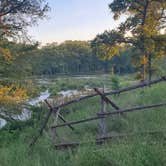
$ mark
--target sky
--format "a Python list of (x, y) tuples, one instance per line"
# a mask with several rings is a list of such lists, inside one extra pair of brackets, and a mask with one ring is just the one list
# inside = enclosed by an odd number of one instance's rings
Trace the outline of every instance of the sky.
[(33, 27), (29, 28), (29, 33), (32, 38), (33, 39), (40, 42), (43, 46), (47, 43), (57, 42), (60, 43), (65, 41), (66, 40), (91, 40), (98, 34), (104, 32), (104, 30), (110, 30), (116, 27), (119, 23), (119, 21), (114, 21), (112, 17), (113, 16), (110, 11), (108, 7), (108, 4), (113, 0), (48, 0), (51, 10), (48, 14), (48, 18), (44, 20), (39, 21), (39, 22), (38, 26)]

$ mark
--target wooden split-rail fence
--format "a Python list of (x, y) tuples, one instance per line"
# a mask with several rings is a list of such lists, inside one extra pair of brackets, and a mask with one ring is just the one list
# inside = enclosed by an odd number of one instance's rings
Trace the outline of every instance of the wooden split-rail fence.
[[(29, 146), (33, 146), (37, 141), (42, 134), (47, 125), (48, 122), (50, 117), (53, 116), (54, 120), (54, 124), (51, 127), (52, 135), (52, 139), (56, 141), (57, 133), (57, 128), (64, 127), (68, 126), (67, 127), (72, 130), (76, 130), (74, 126), (81, 123), (89, 122), (99, 120), (100, 134), (99, 132), (100, 137), (96, 138), (96, 144), (100, 144), (104, 143), (104, 142), (114, 138), (120, 138), (137, 134), (148, 134), (152, 135), (163, 131), (151, 131), (139, 133), (114, 134), (114, 135), (110, 134), (110, 136), (107, 132), (107, 126), (105, 118), (106, 118), (110, 116), (121, 115), (123, 116), (125, 113), (137, 111), (147, 111), (151, 109), (151, 108), (164, 107), (166, 106), (166, 101), (163, 103), (157, 103), (150, 105), (142, 106), (138, 106), (130, 108), (126, 108), (122, 109), (115, 103), (112, 100), (109, 96), (114, 95), (119, 95), (122, 93), (130, 91), (148, 86), (151, 86), (158, 83), (165, 82), (166, 80), (166, 76), (162, 76), (161, 78), (148, 82), (142, 82), (137, 85), (129, 86), (131, 87), (123, 88), (118, 90), (114, 90), (110, 92), (104, 92), (104, 88), (99, 90), (98, 88), (94, 88), (95, 93), (90, 95), (85, 96), (65, 102), (58, 104), (60, 105), (52, 106), (46, 99), (45, 102), (49, 109), (49, 110), (46, 117), (43, 122), (41, 127), (36, 136), (35, 136)], [(75, 121), (73, 121), (67, 122), (60, 112), (61, 109), (71, 104), (79, 102), (83, 100), (89, 99), (96, 96), (100, 96), (101, 98), (101, 111), (95, 116)], [(72, 142), (70, 143), (62, 143), (53, 145), (58, 149), (65, 148), (67, 148), (76, 147), (82, 144), (90, 143), (88, 142)], [(112, 108), (116, 111), (112, 111), (106, 112), (106, 104), (110, 104)], [(63, 123), (57, 124), (60, 119)]]

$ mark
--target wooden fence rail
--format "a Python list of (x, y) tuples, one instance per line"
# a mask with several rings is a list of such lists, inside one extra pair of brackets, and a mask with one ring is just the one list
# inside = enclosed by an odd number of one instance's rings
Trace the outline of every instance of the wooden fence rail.
[[(77, 142), (64, 143), (56, 144), (54, 145), (56, 149), (62, 149), (71, 148), (75, 148), (79, 146), (90, 144), (94, 143), (98, 145), (102, 145), (104, 143), (114, 139), (121, 139), (125, 138), (132, 137), (140, 135), (142, 136), (143, 135), (148, 135), (156, 137), (156, 135), (160, 135), (160, 138), (163, 134), (164, 138), (166, 136), (164, 136), (166, 132), (165, 130), (160, 130), (162, 131), (147, 131), (137, 132), (129, 133), (115, 134), (111, 134), (107, 136), (96, 138), (96, 140), (94, 141)], [(156, 142), (155, 143), (156, 145)]]
[[(71, 100), (65, 103), (60, 103), (59, 105), (55, 106), (51, 106), (51, 105), (47, 100), (45, 101), (48, 106), (49, 110), (39, 130), (37, 135), (35, 136), (30, 144), (30, 146), (34, 145), (37, 141), (39, 137), (43, 134), (43, 132), (46, 127), (50, 117), (53, 113), (55, 119), (54, 120), (54, 126), (51, 127), (52, 131), (55, 131), (56, 133), (56, 128), (68, 126), (70, 129), (74, 130), (73, 124), (74, 125), (92, 121), (96, 120), (101, 119), (100, 127), (104, 129), (101, 130), (105, 130), (106, 126), (104, 119), (109, 116), (111, 116), (124, 113), (138, 111), (148, 110), (152, 108), (154, 108), (166, 106), (166, 103), (162, 103), (154, 104), (146, 106), (138, 106), (130, 108), (124, 109), (120, 109), (120, 107), (118, 106), (109, 98), (106, 96), (113, 95), (118, 95), (124, 92), (130, 91), (141, 88), (153, 85), (161, 82), (165, 82), (166, 80), (166, 76), (162, 76), (161, 78), (148, 82), (144, 82), (133, 86), (129, 86), (129, 87), (116, 90), (110, 92), (104, 93), (104, 89), (103, 92), (102, 92), (96, 88), (94, 88), (95, 93), (91, 95), (86, 96)], [(68, 122), (65, 119), (60, 113), (60, 109), (71, 104), (79, 102), (96, 96), (100, 96), (102, 101), (102, 110), (96, 116), (89, 118), (76, 121)], [(105, 109), (105, 103), (109, 103), (116, 111), (112, 112), (106, 112)], [(65, 123), (62, 124), (58, 124), (57, 121), (59, 119)], [(106, 132), (104, 131), (100, 132), (102, 133)]]
[(160, 104), (156, 104), (145, 106), (139, 106), (135, 107), (122, 110), (114, 112), (98, 113), (98, 116), (96, 116), (89, 118), (76, 121), (65, 123), (50, 127), (53, 128), (57, 128), (66, 126), (70, 125), (74, 125), (87, 122), (96, 120), (101, 119), (106, 117), (115, 115), (123, 113), (138, 111), (145, 111), (145, 109), (149, 110), (150, 108), (154, 108), (166, 106), (166, 103), (158, 103)]
[[(130, 91), (141, 88), (156, 84), (161, 82), (165, 82), (166, 80), (166, 76), (162, 76), (161, 78), (148, 82), (147, 80), (147, 82), (143, 82), (139, 84), (127, 87), (128, 88), (123, 88), (118, 90), (114, 90), (110, 92), (104, 93), (105, 96), (121, 94), (121, 93)], [(54, 107), (54, 109), (61, 108), (62, 108), (69, 105), (73, 103), (79, 102), (83, 100), (98, 96), (100, 95), (97, 93), (94, 94), (86, 96), (76, 99), (69, 101), (65, 103), (63, 103)]]

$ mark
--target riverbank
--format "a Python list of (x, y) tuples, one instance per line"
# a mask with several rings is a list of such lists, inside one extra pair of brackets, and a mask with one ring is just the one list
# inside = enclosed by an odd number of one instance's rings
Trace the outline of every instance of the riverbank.
[[(165, 107), (153, 109), (148, 112), (137, 112), (129, 114), (125, 114), (125, 116), (112, 117), (107, 119), (108, 127), (109, 132), (113, 134), (122, 133), (135, 133), (147, 131), (163, 131), (162, 134), (148, 135), (138, 135), (121, 139), (112, 140), (112, 141), (102, 146), (97, 146), (93, 143), (78, 147), (77, 149), (61, 151), (55, 149), (51, 140), (50, 130), (46, 129), (43, 136), (39, 140), (33, 149), (29, 150), (28, 146), (41, 124), (42, 120), (45, 116), (48, 110), (47, 107), (34, 107), (32, 111), (32, 119), (20, 128), (14, 129), (14, 127), (10, 127), (4, 130), (0, 131), (0, 165), (7, 166), (32, 166), (36, 165), (43, 166), (49, 165), (50, 166), (93, 166), (98, 166), (102, 165), (106, 166), (110, 165), (119, 166), (149, 166), (164, 165), (166, 160), (165, 155), (166, 151), (165, 137), (166, 125), (165, 121), (166, 117)], [(121, 108), (130, 107), (138, 105), (145, 105), (162, 102), (165, 102), (166, 92), (165, 83), (161, 83), (160, 85), (156, 85), (116, 96), (112, 96), (112, 100)], [(57, 142), (88, 141), (93, 141), (96, 137), (99, 129), (98, 126), (98, 120), (93, 122), (75, 126), (75, 131), (71, 131), (66, 128), (59, 129)], [(66, 107), (61, 112), (67, 121), (72, 121), (78, 119), (86, 118), (90, 116), (94, 116), (100, 109), (100, 98), (96, 98), (85, 101)], [(120, 82), (120, 85), (133, 83), (131, 78), (124, 82)], [(64, 79), (65, 86), (68, 86), (69, 82)], [(54, 122), (50, 119), (49, 126)], [(111, 109), (108, 105), (107, 110)]]

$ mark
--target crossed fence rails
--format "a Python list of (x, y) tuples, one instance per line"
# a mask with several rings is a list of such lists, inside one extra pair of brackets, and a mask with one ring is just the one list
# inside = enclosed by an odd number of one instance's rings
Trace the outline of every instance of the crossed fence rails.
[[(162, 103), (158, 103), (150, 105), (142, 106), (138, 106), (130, 108), (125, 108), (121, 109), (117, 104), (113, 102), (111, 98), (107, 96), (115, 95), (134, 90), (149, 86), (166, 81), (166, 76), (162, 76), (161, 78), (148, 82), (144, 82), (125, 88), (120, 89), (118, 90), (114, 90), (110, 92), (105, 93), (104, 90), (102, 91), (96, 88), (94, 88), (95, 93), (90, 95), (85, 96), (75, 99), (73, 99), (64, 103), (60, 103), (59, 105), (53, 106), (46, 100), (45, 101), (49, 109), (49, 110), (46, 117), (43, 122), (39, 130), (37, 135), (35, 136), (30, 144), (30, 146), (32, 146), (36, 143), (38, 139), (42, 134), (47, 125), (49, 118), (53, 115), (54, 120), (54, 124), (51, 127), (53, 134), (53, 139), (55, 139), (57, 135), (57, 128), (68, 126), (71, 130), (75, 130), (74, 125), (81, 124), (79, 123), (84, 123), (97, 120), (100, 120), (100, 134), (101, 136), (95, 140), (97, 144), (101, 144), (104, 142), (113, 138), (118, 138), (135, 135), (136, 134), (141, 134), (139, 133), (130, 133), (122, 134), (110, 135), (106, 134), (106, 123), (105, 118), (110, 116), (121, 115), (122, 115), (129, 112), (142, 111), (147, 111), (151, 109), (151, 108), (164, 107), (166, 106), (166, 102)], [(80, 101), (89, 99), (96, 96), (100, 96), (101, 98), (101, 111), (95, 116), (75, 121), (67, 122), (63, 116), (61, 115), (60, 110), (65, 107), (74, 103), (80, 102)], [(78, 146), (82, 144), (89, 143), (87, 142), (72, 142), (70, 143), (66, 143), (56, 144), (55, 147), (58, 148), (63, 148), (74, 147)], [(106, 104), (109, 104), (116, 110), (112, 112), (106, 112), (106, 108), (105, 106)], [(151, 134), (160, 133), (163, 131), (150, 131), (146, 132), (142, 132), (142, 134)], [(63, 123), (59, 124), (58, 123), (59, 118)]]

